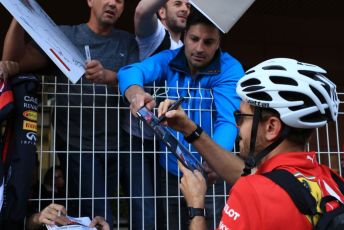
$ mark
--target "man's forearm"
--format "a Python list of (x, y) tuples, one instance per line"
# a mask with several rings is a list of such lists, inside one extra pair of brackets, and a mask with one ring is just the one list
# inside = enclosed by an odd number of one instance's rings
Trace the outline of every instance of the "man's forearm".
[(145, 92), (143, 88), (141, 86), (137, 85), (133, 85), (131, 86), (125, 91), (125, 95), (127, 99), (129, 102), (130, 103), (131, 103), (134, 96), (138, 94), (144, 94)]
[(118, 84), (117, 73), (114, 71), (106, 69), (105, 72), (105, 82), (103, 83), (108, 84), (113, 86), (117, 86)]
[(25, 49), (25, 32), (23, 28), (19, 25), (17, 21), (13, 19), (7, 32), (6, 35), (4, 43), (2, 58), (2, 60), (4, 60), (19, 61), (22, 56), (24, 55)]
[[(205, 132), (202, 132), (201, 136), (192, 143), (196, 149), (205, 160), (212, 169), (222, 178), (229, 183), (233, 183), (241, 176), (244, 166), (244, 162), (239, 158), (235, 156), (230, 152), (224, 149), (210, 138)], [(183, 135), (187, 136), (190, 135), (192, 131), (196, 129), (196, 125), (191, 123), (184, 127)]]
[(157, 19), (156, 12), (168, 1), (166, 0), (141, 0), (137, 6), (135, 12), (134, 22), (135, 24), (135, 34), (140, 37), (146, 37), (154, 33), (156, 28), (157, 28)]
[(12, 21), (5, 38), (3, 53), (2, 60), (8, 60), (18, 62), (19, 66), (20, 72), (34, 71), (43, 67), (48, 63), (47, 57), (43, 54), (32, 44), (25, 44), (25, 32), (23, 28), (19, 25), (17, 21), (13, 20)]
[(189, 226), (189, 230), (203, 230), (207, 229), (207, 226), (205, 217), (201, 216), (195, 216), (191, 221)]

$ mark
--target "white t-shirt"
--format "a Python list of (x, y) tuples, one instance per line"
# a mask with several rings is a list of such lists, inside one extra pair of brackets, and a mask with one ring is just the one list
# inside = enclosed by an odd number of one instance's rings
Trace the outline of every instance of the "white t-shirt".
[[(159, 19), (157, 28), (155, 32), (149, 36), (143, 38), (136, 36), (136, 40), (138, 44), (140, 53), (140, 60), (142, 60), (148, 57), (159, 47), (163, 40), (165, 36), (166, 30), (164, 26)], [(170, 47), (171, 50), (179, 48), (184, 45), (183, 44), (181, 40), (177, 42), (173, 40), (170, 35), (171, 46)]]

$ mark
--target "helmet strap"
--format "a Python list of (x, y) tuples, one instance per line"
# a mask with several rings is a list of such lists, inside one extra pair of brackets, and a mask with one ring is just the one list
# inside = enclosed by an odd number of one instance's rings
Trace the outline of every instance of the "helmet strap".
[(252, 127), (251, 131), (250, 146), (249, 153), (245, 161), (245, 169), (244, 167), (242, 176), (245, 176), (251, 174), (251, 169), (255, 167), (256, 163), (254, 156), (255, 145), (256, 143), (256, 139), (258, 128), (259, 121), (261, 116), (261, 108), (259, 107), (254, 107), (254, 111)]
[(255, 107), (252, 128), (251, 132), (250, 149), (249, 153), (245, 161), (245, 169), (244, 167), (242, 176), (246, 176), (250, 174), (251, 174), (251, 169), (255, 167), (257, 163), (258, 162), (268, 154), (282, 142), (288, 135), (290, 131), (289, 127), (284, 125), (282, 129), (282, 131), (278, 138), (272, 143), (260, 152), (255, 156), (254, 157), (254, 152), (258, 127), (259, 122), (260, 118), (261, 110), (259, 107)]

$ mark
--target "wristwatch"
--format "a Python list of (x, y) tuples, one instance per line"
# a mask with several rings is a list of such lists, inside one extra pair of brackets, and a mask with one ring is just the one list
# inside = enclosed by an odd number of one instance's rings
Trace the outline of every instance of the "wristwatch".
[(184, 140), (188, 142), (188, 143), (192, 143), (194, 141), (199, 138), (203, 131), (203, 130), (198, 124), (197, 127), (190, 135), (185, 137), (184, 135)]
[(190, 220), (194, 218), (196, 216), (201, 216), (206, 217), (206, 210), (203, 208), (198, 208), (188, 207), (188, 212), (189, 218)]

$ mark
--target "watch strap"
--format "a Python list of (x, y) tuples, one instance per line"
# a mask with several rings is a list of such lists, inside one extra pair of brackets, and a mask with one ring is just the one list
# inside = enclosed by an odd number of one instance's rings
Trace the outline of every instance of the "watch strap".
[(203, 131), (203, 130), (198, 124), (197, 127), (190, 135), (186, 136), (184, 136), (184, 140), (188, 142), (188, 143), (192, 143), (194, 141), (199, 138)]
[(193, 219), (196, 216), (201, 216), (206, 217), (206, 210), (203, 208), (198, 208), (188, 207), (188, 211), (189, 219)]

